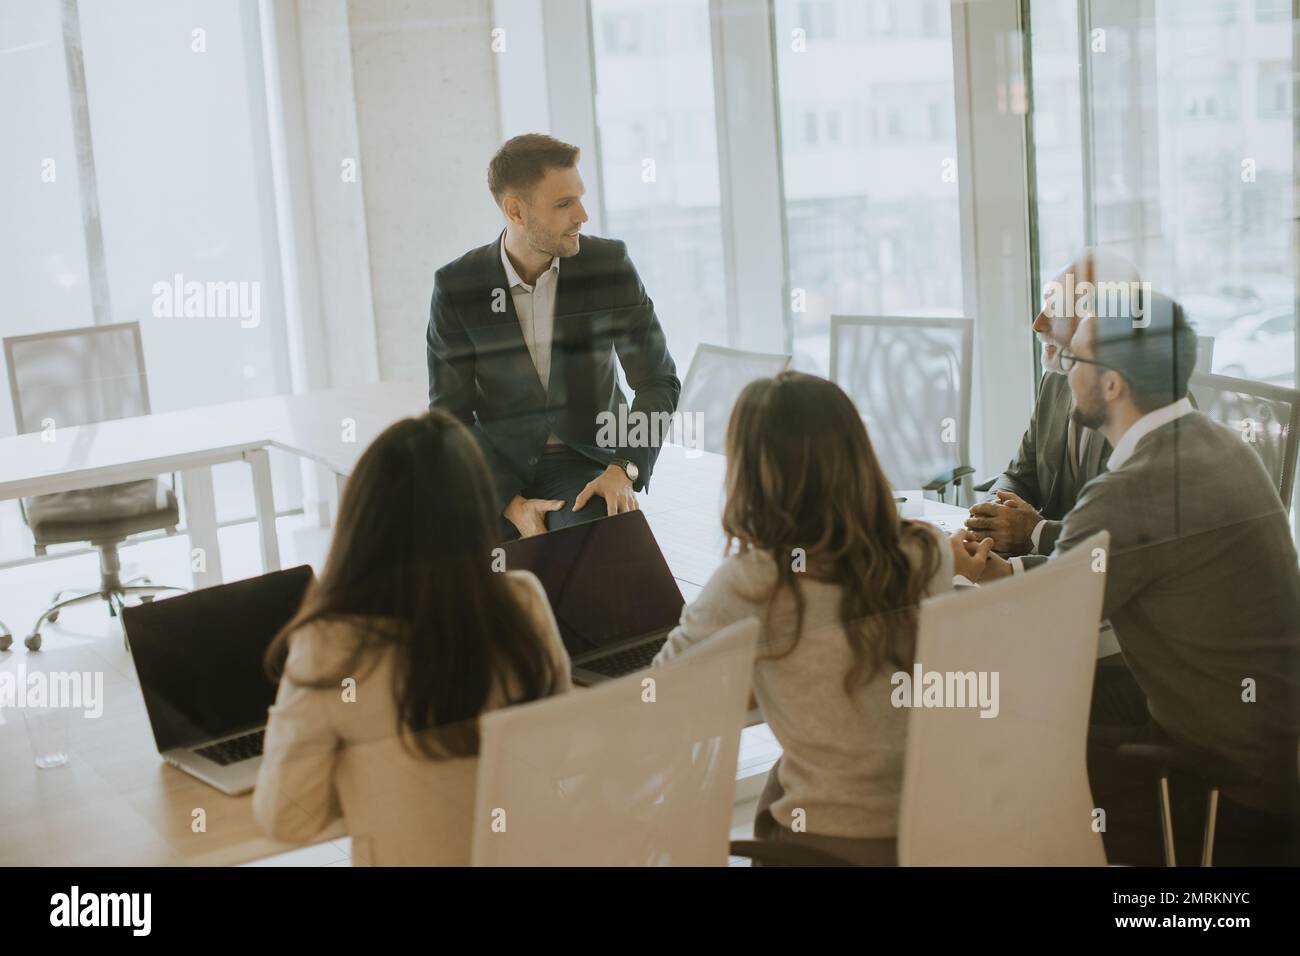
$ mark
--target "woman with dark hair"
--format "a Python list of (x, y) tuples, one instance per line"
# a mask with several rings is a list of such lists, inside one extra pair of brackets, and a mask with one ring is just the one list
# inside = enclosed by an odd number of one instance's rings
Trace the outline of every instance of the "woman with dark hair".
[(254, 802), (256, 820), (274, 837), (305, 841), (342, 814), (352, 838), (354, 864), (469, 864), (480, 713), (569, 690), (569, 662), (545, 593), (531, 573), (494, 571), (497, 518), (486, 465), (470, 432), (449, 414), (436, 410), (388, 427), (363, 454), (344, 491), (330, 552), (321, 579), (309, 590), (302, 607), (268, 649), (267, 668), (281, 683), (270, 717)]
[(748, 384), (733, 409), (726, 437), (727, 471), (723, 524), (729, 555), (682, 617), (655, 662), (660, 664), (738, 620), (756, 616), (764, 625), (754, 668), (754, 695), (783, 752), (760, 799), (754, 834), (761, 839), (797, 840), (862, 864), (894, 863), (907, 711), (891, 705), (891, 674), (912, 667), (917, 606), (926, 595), (952, 589), (953, 545), (933, 526), (901, 519), (863, 423), (851, 400), (832, 382), (800, 373), (787, 372)]

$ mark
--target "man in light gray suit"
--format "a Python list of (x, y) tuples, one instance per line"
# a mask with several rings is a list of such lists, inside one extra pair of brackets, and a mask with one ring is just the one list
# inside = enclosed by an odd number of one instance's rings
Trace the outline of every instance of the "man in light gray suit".
[[(1296, 863), (1297, 742), (1300, 737), (1300, 568), (1283, 504), (1257, 453), (1242, 436), (1191, 408), (1186, 388), (1195, 360), (1195, 337), (1177, 304), (1159, 295), (1147, 297), (1132, 317), (1085, 318), (1061, 358), (1076, 405), (1072, 414), (1079, 425), (1098, 429), (1113, 445), (1109, 470), (1091, 481), (1064, 520), (1055, 550), (1061, 554), (1103, 528), (1111, 537), (1104, 608), (1133, 679), (1131, 693), (1093, 699), (1092, 725), (1111, 725), (1105, 737), (1110, 744), (1128, 741), (1171, 743), (1251, 778), (1251, 787), (1223, 790), (1219, 843), (1231, 848), (1237, 826), (1244, 855), (1280, 852), (1283, 860)], [(1095, 799), (1108, 811), (1107, 848), (1115, 861), (1115, 827), (1125, 825), (1130, 803), (1139, 827), (1155, 823), (1154, 786), (1119, 761), (1109, 761), (1092, 747), (1089, 763)], [(1004, 560), (983, 550), (958, 561), (957, 572), (980, 582), (1032, 568), (1048, 559), (1037, 555)], [(1199, 827), (1198, 793), (1191, 814), (1174, 811), (1175, 827)], [(979, 536), (968, 532), (967, 548), (973, 550)]]
[(1088, 247), (1044, 289), (1044, 305), (1031, 326), (1040, 343), (1043, 373), (1033, 413), (1016, 455), (991, 488), (990, 500), (974, 505), (966, 527), (994, 540), (993, 548), (1005, 555), (1051, 554), (1059, 534), (1062, 520), (1074, 505), (1084, 485), (1106, 469), (1112, 445), (1093, 428), (1078, 426), (1070, 414), (1073, 406), (1069, 385), (1060, 367), (1060, 355), (1077, 329), (1081, 312), (1095, 310), (1099, 299), (1128, 294), (1140, 286), (1138, 273), (1131, 263), (1114, 253)]

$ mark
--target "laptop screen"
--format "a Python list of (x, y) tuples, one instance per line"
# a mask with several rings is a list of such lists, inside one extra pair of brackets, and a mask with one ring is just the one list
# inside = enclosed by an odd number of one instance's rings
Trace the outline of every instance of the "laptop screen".
[(504, 544), (507, 570), (529, 570), (538, 577), (547, 593), (569, 656), (575, 657), (627, 639), (668, 631), (677, 624), (685, 601), (641, 511), (632, 511)]
[(201, 743), (264, 724), (278, 689), (265, 673), (262, 657), (273, 638), (299, 608), (313, 571), (306, 565), (124, 609), (123, 623), (159, 752)]

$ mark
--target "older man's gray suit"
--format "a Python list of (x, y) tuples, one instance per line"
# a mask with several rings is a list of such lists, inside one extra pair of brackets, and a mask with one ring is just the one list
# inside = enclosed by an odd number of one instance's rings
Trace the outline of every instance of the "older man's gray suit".
[(1045, 373), (1042, 378), (1033, 413), (1016, 455), (990, 489), (1012, 492), (1031, 504), (1047, 521), (1040, 535), (1036, 553), (1046, 555), (1052, 552), (1060, 532), (1061, 521), (1075, 504), (1082, 489), (1090, 480), (1105, 471), (1111, 448), (1103, 435), (1090, 429), (1079, 429), (1078, 436), (1080, 459), (1077, 469), (1069, 454), (1069, 412), (1073, 404), (1067, 378), (1064, 374)]

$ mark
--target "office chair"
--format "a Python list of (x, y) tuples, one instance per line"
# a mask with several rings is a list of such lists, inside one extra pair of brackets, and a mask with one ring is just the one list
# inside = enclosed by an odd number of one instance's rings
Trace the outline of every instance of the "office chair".
[(1197, 408), (1209, 417), (1238, 433), (1259, 455), (1279, 492), (1283, 504), (1289, 513), (1300, 445), (1300, 392), (1290, 388), (1194, 371), (1189, 384), (1189, 392)]
[[(4, 338), (3, 342), (16, 424), (20, 433), (49, 430), (56, 442), (59, 429), (150, 413), (150, 406), (139, 325), (131, 322)], [(23, 517), (33, 534), (35, 554), (44, 555), (50, 545), (88, 541), (100, 554), (101, 580), (98, 588), (63, 600), (69, 590), (58, 590), (23, 642), (31, 650), (40, 649), (42, 624), (57, 621), (62, 609), (95, 600), (107, 601), (110, 615), (117, 616), (129, 594), (148, 602), (159, 592), (186, 589), (156, 584), (144, 577), (121, 581), (118, 548), (131, 534), (160, 529), (175, 534), (180, 514), (174, 489), (155, 478), (88, 489), (42, 495), (20, 501)], [(0, 650), (7, 648), (13, 637), (7, 634), (0, 641)]]
[(705, 451), (725, 454), (725, 435), (732, 408), (744, 387), (756, 379), (773, 376), (789, 368), (791, 355), (745, 351), (701, 342), (697, 347), (684, 381), (677, 409), (683, 415), (700, 413), (703, 433), (694, 437)]
[(487, 713), (482, 716), (472, 856), (474, 866), (636, 866), (649, 865), (726, 866), (740, 737), (748, 707), (758, 622), (751, 618), (732, 625), (662, 667), (638, 672), (581, 691)]
[(1201, 844), (1200, 867), (1211, 867), (1213, 863), (1220, 793), (1225, 789), (1248, 796), (1254, 794), (1258, 800), (1267, 800), (1271, 791), (1266, 782), (1242, 768), (1216, 755), (1175, 744), (1134, 744), (1119, 745), (1115, 752), (1155, 771), (1157, 776), (1157, 795), (1160, 814), (1164, 862), (1167, 867), (1177, 867), (1169, 779), (1175, 772), (1187, 777), (1204, 792), (1206, 812)]
[(980, 706), (954, 706), (914, 708), (909, 715), (899, 812), (898, 857), (902, 866), (1103, 866), (1107, 862), (1101, 834), (1095, 828), (1086, 760), (1089, 716), (1106, 572), (1094, 569), (1094, 549), (1107, 549), (1110, 536), (1103, 530), (1031, 573), (923, 601), (918, 616), (915, 658), (930, 674), (999, 674), (996, 717), (986, 719)]
[(831, 319), (830, 378), (839, 384), (852, 399), (866, 423), (874, 449), (884, 471), (896, 488), (934, 491), (943, 502), (949, 487), (954, 488), (954, 504), (961, 489), (968, 505), (974, 502), (968, 460), (973, 323), (968, 319), (945, 319), (832, 315)]
[[(1101, 835), (1090, 828), (1092, 802), (1086, 771), (1087, 723), (1106, 572), (1092, 572), (1092, 548), (1108, 546), (1109, 536), (1103, 531), (1042, 569), (960, 595), (943, 595), (923, 602), (918, 621), (916, 660), (932, 673), (998, 672), (1001, 676), (998, 717), (984, 720), (976, 707), (920, 708), (910, 714), (899, 812), (898, 863), (905, 866), (1105, 865)], [(791, 842), (733, 841), (730, 853), (767, 866), (824, 867), (857, 865), (828, 851)], [(1045, 614), (1062, 623), (1048, 638), (1040, 626)], [(1047, 572), (1053, 581), (1035, 578)]]

